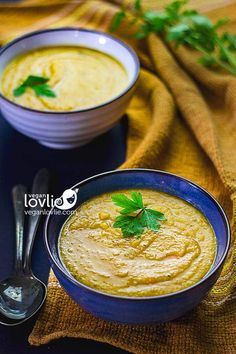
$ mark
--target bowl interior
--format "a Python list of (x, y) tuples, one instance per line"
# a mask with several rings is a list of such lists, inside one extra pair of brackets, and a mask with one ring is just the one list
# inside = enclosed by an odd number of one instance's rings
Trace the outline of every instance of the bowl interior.
[(0, 54), (0, 74), (11, 60), (16, 56), (28, 51), (42, 47), (53, 46), (81, 46), (97, 50), (112, 56), (122, 63), (125, 68), (126, 68), (129, 78), (130, 85), (136, 81), (139, 70), (139, 62), (137, 56), (134, 51), (123, 42), (108, 34), (96, 31), (77, 28), (62, 28), (60, 29), (52, 29), (29, 33), (11, 42), (3, 48)]
[[(229, 227), (227, 219), (223, 210), (213, 197), (203, 189), (187, 180), (172, 174), (160, 171), (137, 169), (131, 170), (123, 170), (110, 172), (95, 176), (76, 185), (72, 189), (79, 188), (77, 202), (72, 210), (77, 208), (81, 204), (87, 200), (102, 193), (109, 192), (121, 189), (144, 188), (152, 189), (164, 192), (181, 198), (194, 206), (203, 213), (213, 227), (217, 240), (217, 254), (213, 265), (208, 274), (214, 271), (215, 268), (219, 266), (225, 257), (228, 248), (230, 235)], [(47, 219), (45, 236), (47, 249), (52, 260), (55, 265), (68, 274), (61, 261), (58, 252), (58, 239), (60, 231), (68, 215), (59, 215), (51, 214)]]

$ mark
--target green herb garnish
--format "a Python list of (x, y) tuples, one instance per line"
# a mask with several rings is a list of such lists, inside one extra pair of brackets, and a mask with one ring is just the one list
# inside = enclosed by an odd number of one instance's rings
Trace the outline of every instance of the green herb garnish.
[(184, 6), (188, 1), (175, 1), (166, 6), (163, 11), (155, 11), (142, 8), (141, 0), (135, 0), (133, 7), (126, 10), (124, 8), (115, 15), (110, 29), (114, 31), (119, 27), (124, 19), (127, 18), (130, 25), (138, 24), (138, 29), (134, 34), (134, 38), (141, 39), (146, 37), (151, 33), (161, 34), (165, 41), (175, 43), (176, 47), (180, 45), (185, 45), (198, 51), (203, 55), (198, 60), (201, 65), (212, 67), (219, 67), (236, 76), (236, 35), (225, 32), (222, 34), (218, 34), (217, 30), (229, 20), (225, 18), (221, 19), (214, 23), (206, 16), (201, 15), (198, 11), (194, 10), (185, 9)]
[(35, 92), (36, 96), (56, 97), (55, 93), (50, 87), (47, 83), (49, 80), (49, 78), (37, 76), (29, 75), (27, 79), (19, 86), (15, 89), (13, 91), (14, 97), (18, 97), (24, 94), (27, 88), (31, 88)]
[[(166, 220), (164, 214), (160, 212), (153, 209), (150, 209), (144, 206), (142, 196), (140, 192), (135, 192), (133, 191), (130, 198), (123, 194), (117, 194), (111, 197), (114, 204), (122, 208), (120, 212), (121, 215), (117, 216), (113, 225), (114, 228), (120, 228), (124, 237), (130, 237), (134, 236), (139, 237), (143, 232), (145, 227), (154, 231), (158, 231), (160, 227), (160, 223), (158, 221)], [(134, 213), (136, 215), (128, 215)]]

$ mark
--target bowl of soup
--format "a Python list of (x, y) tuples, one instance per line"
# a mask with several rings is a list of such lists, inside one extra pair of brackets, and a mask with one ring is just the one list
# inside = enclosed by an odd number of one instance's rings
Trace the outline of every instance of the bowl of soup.
[[(60, 205), (54, 207), (47, 219), (45, 227), (45, 244), (53, 270), (61, 285), (72, 299), (86, 310), (103, 319), (122, 323), (141, 324), (170, 321), (181, 316), (195, 307), (208, 293), (218, 278), (228, 251), (230, 239), (230, 227), (226, 216), (221, 206), (206, 190), (188, 180), (167, 172), (147, 169), (129, 169), (108, 172), (88, 178), (72, 187), (74, 194), (71, 209), (63, 210), (63, 195)], [(128, 209), (121, 209), (114, 201), (138, 199), (142, 196), (143, 210), (133, 209), (132, 201)], [(129, 222), (138, 219), (140, 229), (129, 224), (129, 233), (115, 222), (120, 217)], [(146, 213), (145, 223), (140, 213)]]
[(60, 28), (38, 31), (27, 34), (14, 40), (1, 49), (0, 54), (0, 109), (2, 114), (11, 125), (20, 132), (46, 146), (58, 149), (66, 149), (84, 145), (97, 136), (107, 131), (115, 125), (124, 113), (134, 92), (139, 73), (139, 61), (136, 54), (130, 47), (120, 40), (106, 33), (80, 28)]

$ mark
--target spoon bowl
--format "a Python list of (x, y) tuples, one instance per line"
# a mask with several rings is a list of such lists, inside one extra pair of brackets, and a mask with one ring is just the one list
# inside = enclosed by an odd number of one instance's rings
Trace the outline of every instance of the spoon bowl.
[[(8, 278), (0, 282), (0, 292), (1, 296), (0, 309), (0, 323), (2, 323), (10, 325), (16, 323), (14, 322), (20, 320), (20, 321), (28, 319), (34, 315), (39, 309), (42, 305), (45, 299), (47, 291), (46, 285), (33, 275), (27, 275), (22, 274)], [(6, 318), (9, 318), (9, 323), (6, 323)]]

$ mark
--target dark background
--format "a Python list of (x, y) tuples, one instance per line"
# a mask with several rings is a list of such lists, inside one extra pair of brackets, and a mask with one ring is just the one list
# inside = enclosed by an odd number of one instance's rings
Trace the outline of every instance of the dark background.
[[(20, 183), (26, 185), (29, 192), (31, 187), (34, 176), (39, 169), (45, 167), (49, 169), (51, 177), (51, 185), (50, 192), (57, 198), (65, 189), (85, 178), (101, 172), (114, 169), (124, 161), (125, 155), (125, 138), (127, 127), (126, 117), (110, 131), (84, 147), (65, 151), (61, 150), (53, 150), (42, 146), (36, 142), (18, 133), (0, 116), (0, 279), (7, 278), (11, 273), (14, 264), (15, 238), (14, 218), (11, 197), (11, 190), (14, 185)], [(101, 354), (124, 354), (125, 352), (109, 345), (87, 340), (77, 339), (62, 339), (40, 347), (31, 347), (28, 343), (27, 339), (36, 319), (36, 317), (16, 327), (6, 327), (0, 324), (0, 354), (66, 354)], [(33, 270), (36, 276), (46, 282), (49, 271), (49, 265), (43, 242), (43, 219), (42, 221), (35, 242), (33, 253)]]

